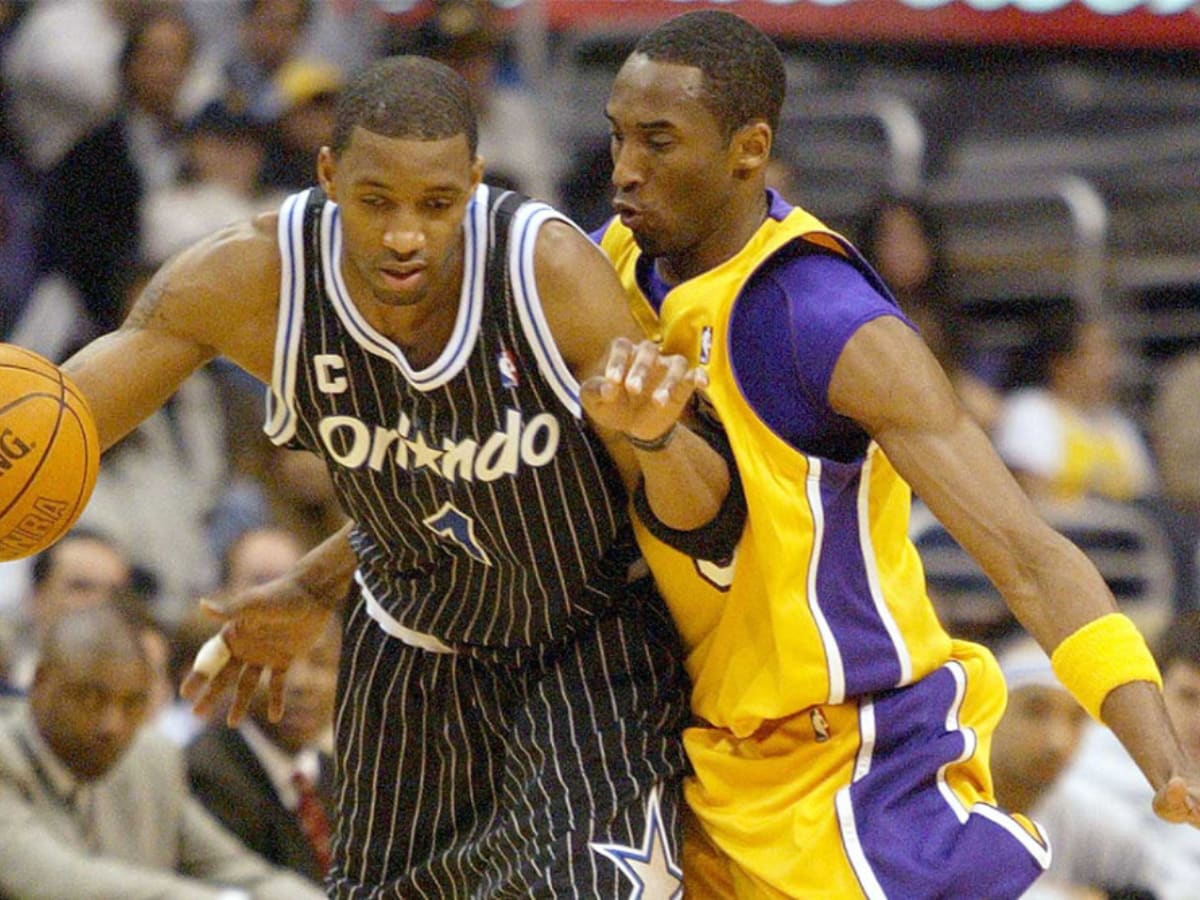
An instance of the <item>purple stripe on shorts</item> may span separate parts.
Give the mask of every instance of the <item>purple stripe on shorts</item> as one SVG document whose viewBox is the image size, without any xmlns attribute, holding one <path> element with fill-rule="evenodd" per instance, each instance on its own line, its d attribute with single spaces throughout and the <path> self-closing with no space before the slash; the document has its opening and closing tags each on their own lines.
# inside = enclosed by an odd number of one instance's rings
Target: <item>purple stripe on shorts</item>
<svg viewBox="0 0 1200 900">
<path fill-rule="evenodd" d="M 973 811 L 963 823 L 945 795 L 938 788 L 938 770 L 962 756 L 968 739 L 961 730 L 947 731 L 947 715 L 954 709 L 953 721 L 957 722 L 957 681 L 951 667 L 963 674 L 960 664 L 952 661 L 912 686 L 878 694 L 874 699 L 875 742 L 868 770 L 849 789 L 859 841 L 876 879 L 888 897 L 955 898 L 984 897 L 996 900 L 1019 897 L 1043 870 L 1026 845 L 997 822 Z"/>
</svg>

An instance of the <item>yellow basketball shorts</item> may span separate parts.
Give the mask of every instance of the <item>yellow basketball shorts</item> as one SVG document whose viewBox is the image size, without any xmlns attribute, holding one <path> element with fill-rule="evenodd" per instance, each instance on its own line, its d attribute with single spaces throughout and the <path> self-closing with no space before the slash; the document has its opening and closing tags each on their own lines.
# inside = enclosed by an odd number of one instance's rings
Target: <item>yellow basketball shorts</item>
<svg viewBox="0 0 1200 900">
<path fill-rule="evenodd" d="M 901 898 L 907 900 L 1019 897 L 1050 863 L 1049 844 L 1036 823 L 996 808 L 988 763 L 991 736 L 1007 702 L 1004 681 L 994 658 L 984 647 L 956 641 L 951 659 L 915 684 L 834 706 L 814 707 L 782 720 L 770 721 L 747 739 L 713 727 L 694 727 L 685 731 L 685 744 L 695 771 L 684 789 L 693 816 L 686 833 L 683 863 L 686 898 L 838 898 Z"/>
</svg>

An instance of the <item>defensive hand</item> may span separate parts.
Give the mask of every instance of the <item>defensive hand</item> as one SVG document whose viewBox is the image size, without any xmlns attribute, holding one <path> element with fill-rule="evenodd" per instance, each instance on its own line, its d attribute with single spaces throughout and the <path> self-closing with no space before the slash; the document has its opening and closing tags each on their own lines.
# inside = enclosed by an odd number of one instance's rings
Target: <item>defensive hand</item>
<svg viewBox="0 0 1200 900">
<path fill-rule="evenodd" d="M 707 375 L 702 369 L 689 368 L 686 357 L 664 354 L 656 343 L 646 340 L 636 344 L 625 338 L 616 338 L 611 344 L 603 375 L 588 378 L 581 386 L 581 400 L 588 415 L 598 425 L 650 442 L 662 435 L 677 422 L 694 392 L 707 386 Z"/>
</svg>

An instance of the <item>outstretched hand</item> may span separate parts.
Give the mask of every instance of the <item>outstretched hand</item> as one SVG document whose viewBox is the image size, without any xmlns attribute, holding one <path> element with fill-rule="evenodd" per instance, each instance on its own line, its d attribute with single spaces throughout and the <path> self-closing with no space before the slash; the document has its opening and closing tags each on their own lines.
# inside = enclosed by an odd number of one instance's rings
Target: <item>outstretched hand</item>
<svg viewBox="0 0 1200 900">
<path fill-rule="evenodd" d="M 1171 778 L 1156 792 L 1153 803 L 1154 810 L 1158 816 L 1167 821 L 1175 823 L 1186 823 L 1200 828 L 1200 782 L 1177 775 Z"/>
<path fill-rule="evenodd" d="M 636 344 L 625 338 L 615 338 L 610 346 L 604 374 L 591 377 L 581 385 L 581 400 L 588 415 L 597 425 L 646 441 L 652 441 L 666 433 L 679 419 L 694 392 L 707 386 L 707 375 L 703 370 L 689 367 L 685 356 L 664 354 L 653 341 L 644 340 Z"/>
<path fill-rule="evenodd" d="M 285 577 L 250 589 L 230 598 L 201 600 L 205 610 L 225 621 L 213 641 L 224 641 L 223 649 L 219 644 L 206 645 L 207 651 L 202 650 L 180 689 L 181 696 L 191 702 L 197 715 L 207 716 L 232 685 L 233 697 L 227 716 L 228 725 L 237 725 L 244 716 L 259 686 L 263 672 L 268 671 L 269 716 L 272 721 L 280 720 L 284 706 L 284 679 L 292 661 L 303 654 L 319 640 L 328 624 L 332 612 Z"/>
</svg>

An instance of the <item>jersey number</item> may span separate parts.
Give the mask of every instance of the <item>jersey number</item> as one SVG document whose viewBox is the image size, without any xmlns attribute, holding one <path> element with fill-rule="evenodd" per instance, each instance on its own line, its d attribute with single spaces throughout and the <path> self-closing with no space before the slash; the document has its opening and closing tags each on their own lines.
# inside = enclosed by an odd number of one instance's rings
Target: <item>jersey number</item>
<svg viewBox="0 0 1200 900">
<path fill-rule="evenodd" d="M 424 524 L 441 537 L 459 545 L 474 559 L 488 566 L 492 565 L 490 558 L 476 540 L 474 530 L 474 520 L 447 501 L 437 512 L 423 520 Z"/>
<path fill-rule="evenodd" d="M 723 564 L 707 560 L 693 559 L 698 575 L 721 591 L 728 591 L 732 585 L 736 564 L 736 551 L 727 563 Z"/>
</svg>

